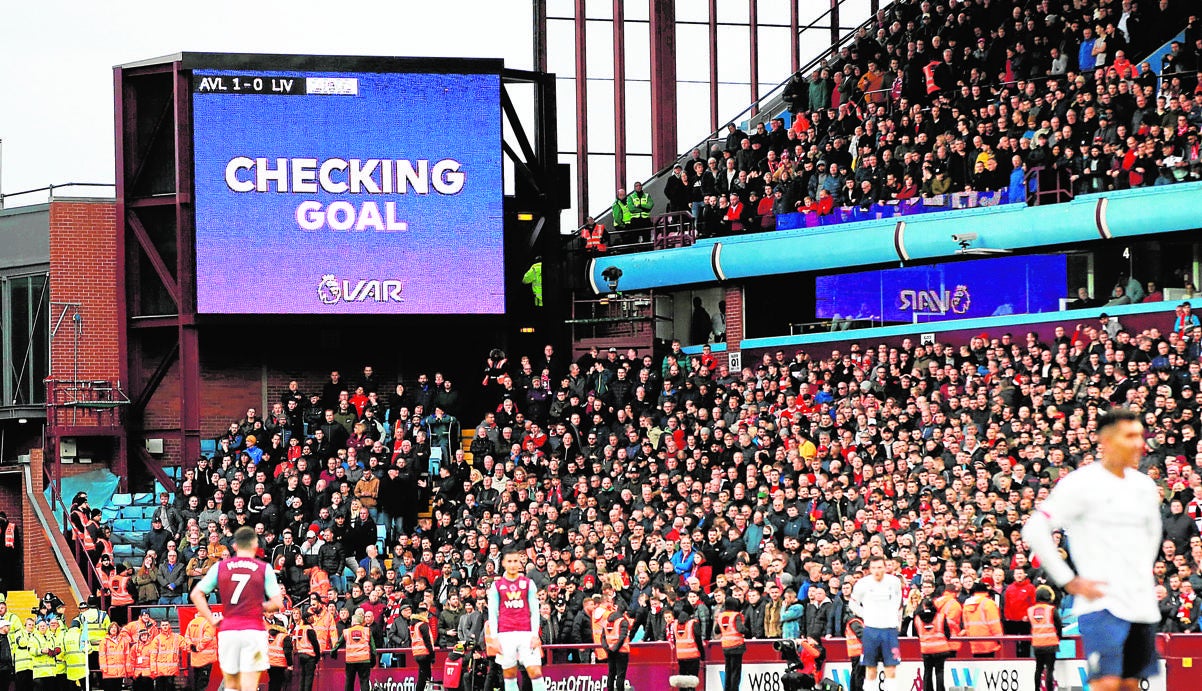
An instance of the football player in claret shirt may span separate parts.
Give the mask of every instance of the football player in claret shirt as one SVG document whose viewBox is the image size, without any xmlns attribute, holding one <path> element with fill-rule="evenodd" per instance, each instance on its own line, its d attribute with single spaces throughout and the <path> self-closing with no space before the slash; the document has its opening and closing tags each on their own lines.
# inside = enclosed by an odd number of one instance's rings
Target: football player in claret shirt
<svg viewBox="0 0 1202 691">
<path fill-rule="evenodd" d="M 531 681 L 532 691 L 546 691 L 546 683 L 542 676 L 539 606 L 537 587 L 532 580 L 522 574 L 523 554 L 515 548 L 509 547 L 502 556 L 503 575 L 494 580 L 488 590 L 489 624 L 496 633 L 500 653 L 496 659 L 502 670 L 504 691 L 517 691 L 519 686 L 517 666 L 519 662 L 525 667 Z"/>
<path fill-rule="evenodd" d="M 253 528 L 243 526 L 234 533 L 234 556 L 223 560 L 211 568 L 192 591 L 190 597 L 197 610 L 197 615 L 209 620 L 217 628 L 218 658 L 226 691 L 257 691 L 261 672 L 269 669 L 268 640 L 263 614 L 279 611 L 282 607 L 282 592 L 271 566 L 255 558 L 258 548 L 258 538 Z M 218 593 L 224 611 L 216 615 L 208 608 L 208 597 L 215 589 Z"/>
</svg>

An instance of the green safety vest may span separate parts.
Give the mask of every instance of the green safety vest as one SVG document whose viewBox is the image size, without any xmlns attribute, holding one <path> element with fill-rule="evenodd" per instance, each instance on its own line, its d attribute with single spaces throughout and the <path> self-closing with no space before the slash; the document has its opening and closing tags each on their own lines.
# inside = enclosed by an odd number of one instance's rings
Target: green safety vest
<svg viewBox="0 0 1202 691">
<path fill-rule="evenodd" d="M 644 190 L 641 194 L 637 192 L 633 192 L 628 195 L 628 201 L 633 201 L 633 208 L 630 212 L 631 218 L 645 219 L 650 218 L 650 213 L 653 205 L 648 194 Z"/>
<path fill-rule="evenodd" d="M 14 664 L 15 671 L 18 672 L 28 671 L 33 669 L 33 663 L 32 640 L 34 633 L 28 632 L 23 629 L 15 631 L 10 631 L 9 635 Z"/>
<path fill-rule="evenodd" d="M 65 655 L 66 651 L 65 644 L 65 635 L 66 631 L 60 626 L 58 633 L 51 631 L 49 635 L 53 642 L 52 647 L 58 647 L 62 652 L 58 655 L 54 657 L 55 669 L 55 675 L 65 675 L 66 671 L 66 666 Z"/>
<path fill-rule="evenodd" d="M 64 634 L 63 654 L 62 658 L 66 668 L 66 676 L 69 681 L 76 681 L 84 679 L 88 673 L 88 661 L 89 643 L 83 636 L 82 628 L 73 627 Z"/>
<path fill-rule="evenodd" d="M 89 609 L 86 613 L 81 613 L 77 620 L 81 628 L 86 622 L 87 628 L 87 640 L 95 649 L 99 644 L 107 635 L 107 629 L 110 622 L 107 613 L 96 609 Z"/>
<path fill-rule="evenodd" d="M 626 203 L 621 200 L 615 200 L 612 211 L 614 225 L 618 228 L 624 227 L 629 224 L 632 218 L 632 211 L 629 202 L 630 198 L 628 195 Z"/>
<path fill-rule="evenodd" d="M 35 632 L 31 638 L 33 660 L 32 675 L 34 679 L 50 678 L 56 676 L 55 657 L 41 653 L 45 649 L 53 649 L 56 645 L 56 641 L 53 635 L 48 632 L 44 635 Z"/>
</svg>

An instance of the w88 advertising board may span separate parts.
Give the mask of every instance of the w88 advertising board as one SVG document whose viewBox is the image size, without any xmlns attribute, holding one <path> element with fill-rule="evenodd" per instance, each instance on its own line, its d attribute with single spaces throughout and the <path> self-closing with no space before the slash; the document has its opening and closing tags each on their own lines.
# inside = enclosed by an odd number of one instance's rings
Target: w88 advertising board
<svg viewBox="0 0 1202 691">
<path fill-rule="evenodd" d="M 498 314 L 504 312 L 500 78 L 497 74 L 373 73 L 197 70 L 193 74 L 194 189 L 198 312 L 224 314 Z"/>
</svg>

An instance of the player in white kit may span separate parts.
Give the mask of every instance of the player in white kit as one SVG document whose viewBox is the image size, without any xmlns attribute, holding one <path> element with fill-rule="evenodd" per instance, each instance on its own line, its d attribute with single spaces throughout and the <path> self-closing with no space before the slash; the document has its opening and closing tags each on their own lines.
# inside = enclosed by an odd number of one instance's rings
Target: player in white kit
<svg viewBox="0 0 1202 691">
<path fill-rule="evenodd" d="M 901 623 L 902 607 L 902 586 L 899 577 L 886 573 L 885 558 L 876 554 L 869 559 L 869 575 L 861 577 L 853 586 L 850 605 L 851 610 L 863 620 L 861 664 L 869 675 L 865 679 L 874 680 L 878 678 L 877 665 L 883 666 L 885 676 L 880 687 L 882 691 L 895 691 L 894 683 L 896 668 L 900 661 L 898 635 Z"/>
<path fill-rule="evenodd" d="M 1141 680 L 1159 673 L 1154 639 L 1160 618 L 1154 586 L 1153 565 L 1159 553 L 1162 535 L 1159 492 L 1155 482 L 1137 470 L 1144 450 L 1143 427 L 1136 413 L 1124 408 L 1097 415 L 1100 460 L 1077 469 L 1061 480 L 1028 520 L 1021 534 L 1050 577 L 1073 596 L 1089 670 L 1091 691 L 1137 691 Z M 1076 572 L 1061 557 L 1053 538 L 1053 529 L 1064 528 Z"/>
</svg>

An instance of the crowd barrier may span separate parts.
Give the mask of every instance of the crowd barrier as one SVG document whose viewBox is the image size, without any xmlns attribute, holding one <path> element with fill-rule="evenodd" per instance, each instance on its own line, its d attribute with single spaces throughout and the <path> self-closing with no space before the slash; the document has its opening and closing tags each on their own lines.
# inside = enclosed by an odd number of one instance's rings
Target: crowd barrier
<svg viewBox="0 0 1202 691">
<path fill-rule="evenodd" d="M 945 664 L 946 687 L 960 691 L 1034 691 L 1034 659 L 1018 655 L 1018 646 L 1030 640 L 1028 636 L 1006 636 L 987 639 L 959 638 L 965 645 Z M 1202 688 L 1202 634 L 1158 634 L 1156 646 L 1161 656 L 1161 675 L 1141 683 L 1141 690 L 1160 691 Z M 592 645 L 544 645 L 544 671 L 549 691 L 604 691 L 608 672 L 604 662 L 592 662 Z M 658 691 L 670 688 L 667 680 L 676 670 L 667 642 L 632 643 L 627 679 L 633 691 Z M 748 640 L 741 691 L 777 691 L 786 666 L 771 640 Z M 415 691 L 417 668 L 408 649 L 378 649 L 377 665 L 370 672 L 370 691 Z M 1088 691 L 1088 670 L 1079 637 L 1065 637 L 1055 672 L 1058 691 Z M 922 665 L 918 639 L 900 638 L 901 663 L 896 688 L 906 691 L 921 691 L 923 685 Z M 849 689 L 851 667 L 843 638 L 823 639 L 827 657 L 823 676 Z M 341 691 L 345 684 L 344 651 L 333 658 L 323 657 L 317 669 L 313 691 Z M 724 665 L 720 644 L 711 641 L 707 646 L 701 691 L 717 691 L 723 688 Z M 154 616 L 170 611 L 178 622 L 177 632 L 183 632 L 195 615 L 194 606 L 133 606 L 130 613 L 134 618 L 144 608 Z M 1001 644 L 996 658 L 972 658 L 967 643 L 973 640 L 992 640 Z M 441 682 L 443 666 L 451 649 L 437 649 L 433 672 L 434 682 Z M 214 669 L 208 690 L 218 691 L 221 675 Z M 864 691 L 880 691 L 880 684 L 867 681 Z M 295 689 L 295 675 L 286 688 Z"/>
<path fill-rule="evenodd" d="M 972 658 L 966 646 L 945 664 L 945 681 L 950 691 L 1034 691 L 1034 659 L 1016 655 L 1017 645 L 1030 639 L 1022 636 L 997 637 L 1002 647 L 995 659 Z M 592 662 L 590 649 L 596 646 L 544 645 L 544 673 L 549 691 L 606 691 L 607 668 L 604 662 Z M 1162 657 L 1160 675 L 1141 683 L 1140 689 L 1159 691 L 1202 688 L 1202 673 L 1194 668 L 1194 658 L 1202 658 L 1202 634 L 1160 634 L 1156 645 Z M 631 691 L 657 691 L 669 689 L 668 678 L 676 672 L 667 642 L 632 643 L 627 680 Z M 747 641 L 740 691 L 779 691 L 786 666 L 770 640 Z M 370 691 L 416 691 L 416 668 L 408 649 L 381 649 L 369 679 Z M 1058 691 L 1088 691 L 1087 665 L 1081 654 L 1079 638 L 1067 638 L 1055 671 Z M 900 649 L 902 662 L 897 671 L 897 690 L 920 691 L 923 687 L 922 665 L 917 639 L 902 638 Z M 828 656 L 823 676 L 849 689 L 851 667 L 842 638 L 823 640 Z M 313 691 L 341 691 L 345 685 L 344 651 L 332 659 L 324 657 L 318 665 Z M 719 691 L 724 686 L 724 664 L 720 646 L 715 642 L 707 645 L 701 691 Z M 443 666 L 450 650 L 438 649 L 433 667 L 434 690 L 441 687 Z M 221 673 L 214 669 L 208 691 L 220 689 Z M 865 691 L 880 691 L 880 680 L 865 682 Z M 181 608 L 181 622 L 189 621 L 193 613 Z M 284 688 L 295 689 L 297 682 L 295 672 Z"/>
</svg>

